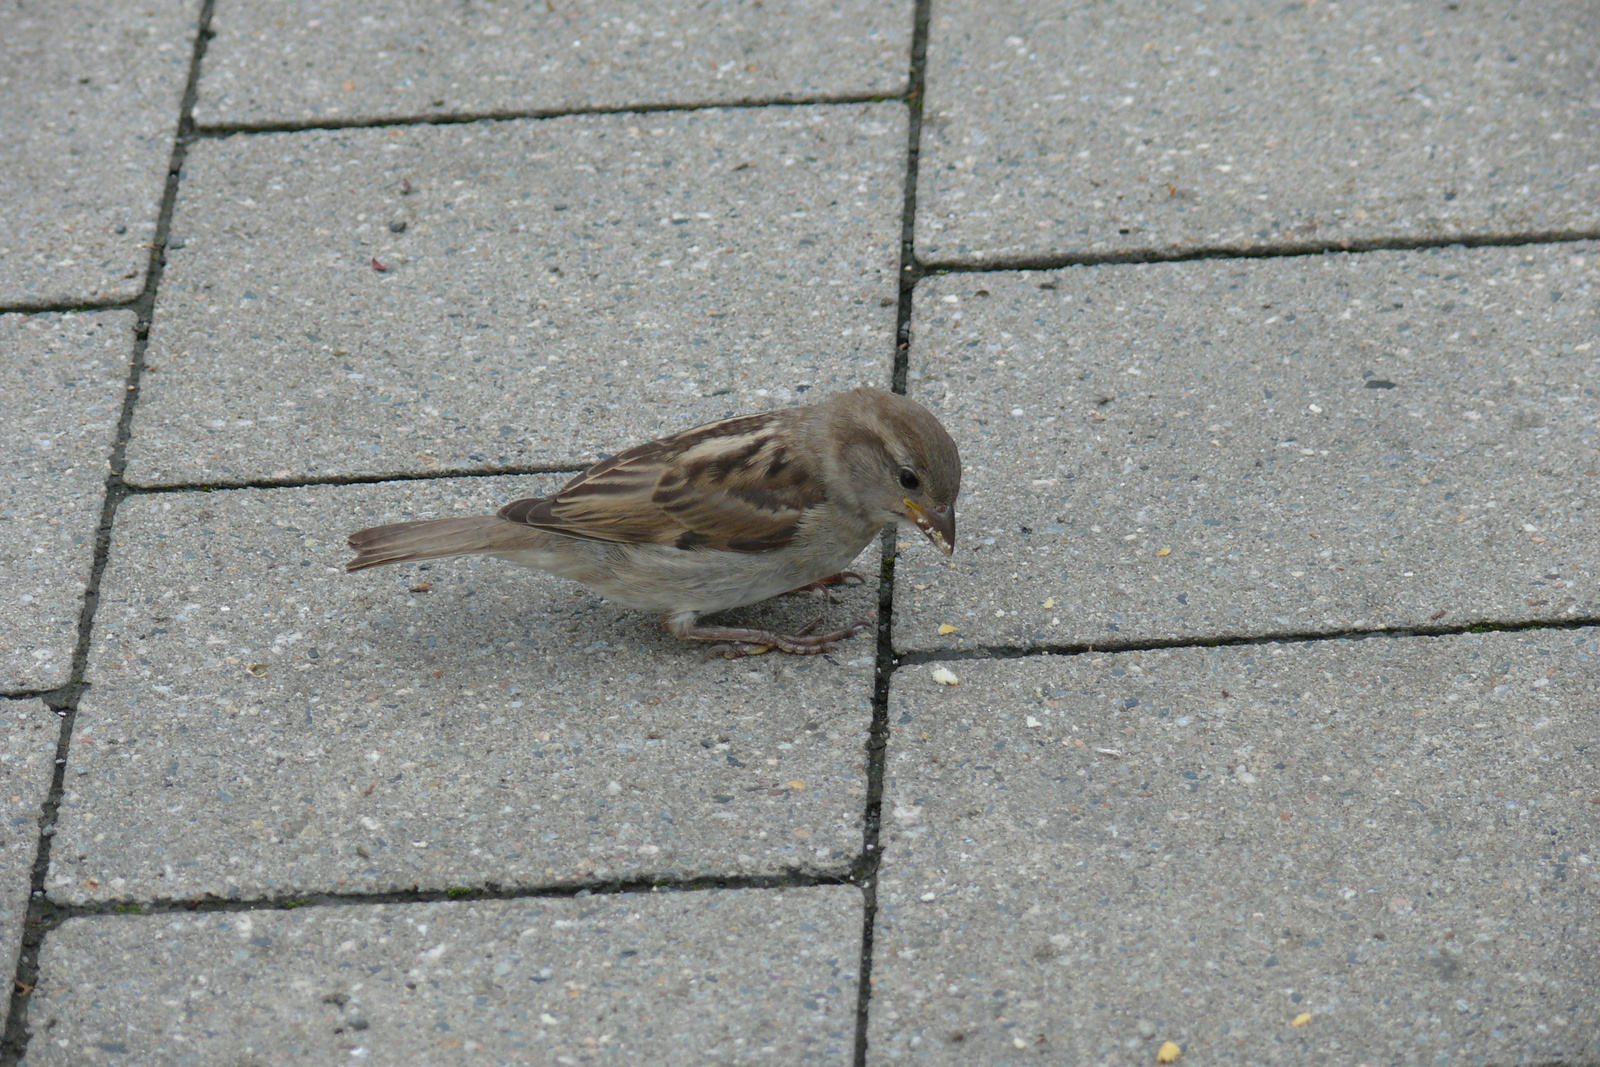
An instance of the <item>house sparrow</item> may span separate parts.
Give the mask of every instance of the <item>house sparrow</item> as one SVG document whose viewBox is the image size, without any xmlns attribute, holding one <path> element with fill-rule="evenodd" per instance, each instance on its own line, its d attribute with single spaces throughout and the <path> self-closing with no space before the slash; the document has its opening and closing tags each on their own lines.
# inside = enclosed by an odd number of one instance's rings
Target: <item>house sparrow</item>
<svg viewBox="0 0 1600 1067">
<path fill-rule="evenodd" d="M 660 613 L 666 630 L 681 638 L 723 642 L 719 650 L 733 656 L 780 650 L 798 654 L 818 654 L 864 627 L 868 619 L 831 633 L 813 634 L 816 623 L 790 635 L 764 629 L 700 624 L 698 616 L 849 577 L 838 573 L 887 525 L 908 520 L 946 554 L 953 553 L 960 461 L 956 444 L 932 414 L 904 396 L 860 387 L 818 404 L 723 420 L 643 444 L 598 463 L 549 496 L 517 500 L 493 515 L 409 522 L 365 529 L 350 536 L 349 572 L 384 564 L 480 553 L 582 582 L 622 606 Z"/>
</svg>

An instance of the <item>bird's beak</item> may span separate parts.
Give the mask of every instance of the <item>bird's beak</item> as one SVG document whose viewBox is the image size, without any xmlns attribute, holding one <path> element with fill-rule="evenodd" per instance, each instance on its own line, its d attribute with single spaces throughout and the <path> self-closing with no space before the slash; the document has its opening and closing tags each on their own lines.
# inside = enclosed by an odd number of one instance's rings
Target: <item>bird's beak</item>
<svg viewBox="0 0 1600 1067">
<path fill-rule="evenodd" d="M 908 498 L 904 502 L 909 517 L 931 542 L 948 556 L 953 554 L 955 539 L 955 515 L 951 507 L 938 507 L 928 510 Z"/>
</svg>

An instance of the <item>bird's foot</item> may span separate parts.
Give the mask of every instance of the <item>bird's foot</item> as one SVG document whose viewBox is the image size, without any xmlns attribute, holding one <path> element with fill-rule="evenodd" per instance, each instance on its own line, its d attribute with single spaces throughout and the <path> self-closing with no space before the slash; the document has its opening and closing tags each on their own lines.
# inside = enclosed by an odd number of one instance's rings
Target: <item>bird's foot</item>
<svg viewBox="0 0 1600 1067">
<path fill-rule="evenodd" d="M 708 656 L 722 656 L 729 659 L 762 654 L 775 650 L 801 655 L 813 655 L 829 651 L 832 646 L 854 635 L 874 622 L 877 616 L 875 610 L 867 618 L 836 631 L 825 633 L 815 633 L 822 622 L 820 618 L 791 634 L 756 628 L 695 625 L 674 631 L 678 636 L 689 639 L 721 642 L 708 650 Z"/>
<path fill-rule="evenodd" d="M 866 578 L 857 572 L 845 571 L 830 575 L 789 591 L 783 595 L 813 594 L 822 596 L 832 603 L 839 602 L 831 593 L 831 586 L 842 586 L 850 588 L 864 584 Z"/>
</svg>

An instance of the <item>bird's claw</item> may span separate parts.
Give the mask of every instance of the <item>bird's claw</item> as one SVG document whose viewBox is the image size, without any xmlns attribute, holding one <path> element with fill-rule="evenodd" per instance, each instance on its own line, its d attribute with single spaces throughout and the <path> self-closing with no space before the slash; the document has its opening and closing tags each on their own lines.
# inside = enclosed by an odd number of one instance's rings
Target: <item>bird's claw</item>
<svg viewBox="0 0 1600 1067">
<path fill-rule="evenodd" d="M 693 626 L 681 636 L 721 642 L 708 649 L 707 659 L 719 656 L 731 659 L 778 650 L 801 655 L 809 655 L 821 653 L 873 624 L 878 616 L 874 609 L 863 619 L 832 633 L 815 634 L 823 620 L 819 618 L 794 633 L 784 634 L 764 629 L 706 626 Z"/>
<path fill-rule="evenodd" d="M 762 655 L 772 651 L 775 646 L 769 645 L 742 643 L 724 643 L 713 646 L 708 650 L 705 658 L 709 660 L 718 658 L 735 659 L 751 656 Z"/>
<path fill-rule="evenodd" d="M 837 586 L 852 588 L 865 583 L 865 577 L 857 572 L 845 571 L 830 575 L 789 591 L 786 595 L 795 595 L 808 593 L 826 598 L 829 603 L 838 603 L 837 599 L 832 595 L 830 587 Z"/>
</svg>

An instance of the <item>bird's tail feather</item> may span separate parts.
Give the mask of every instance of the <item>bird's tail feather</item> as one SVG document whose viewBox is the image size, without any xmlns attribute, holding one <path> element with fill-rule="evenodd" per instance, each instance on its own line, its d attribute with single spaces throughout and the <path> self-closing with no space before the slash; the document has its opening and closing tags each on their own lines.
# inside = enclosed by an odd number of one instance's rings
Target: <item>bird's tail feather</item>
<svg viewBox="0 0 1600 1067">
<path fill-rule="evenodd" d="M 345 565 L 350 572 L 386 564 L 452 557 L 468 554 L 501 551 L 517 547 L 518 534 L 526 534 L 526 529 L 495 516 L 470 517 L 408 522 L 368 528 L 349 535 L 348 544 L 358 554 Z"/>
</svg>

